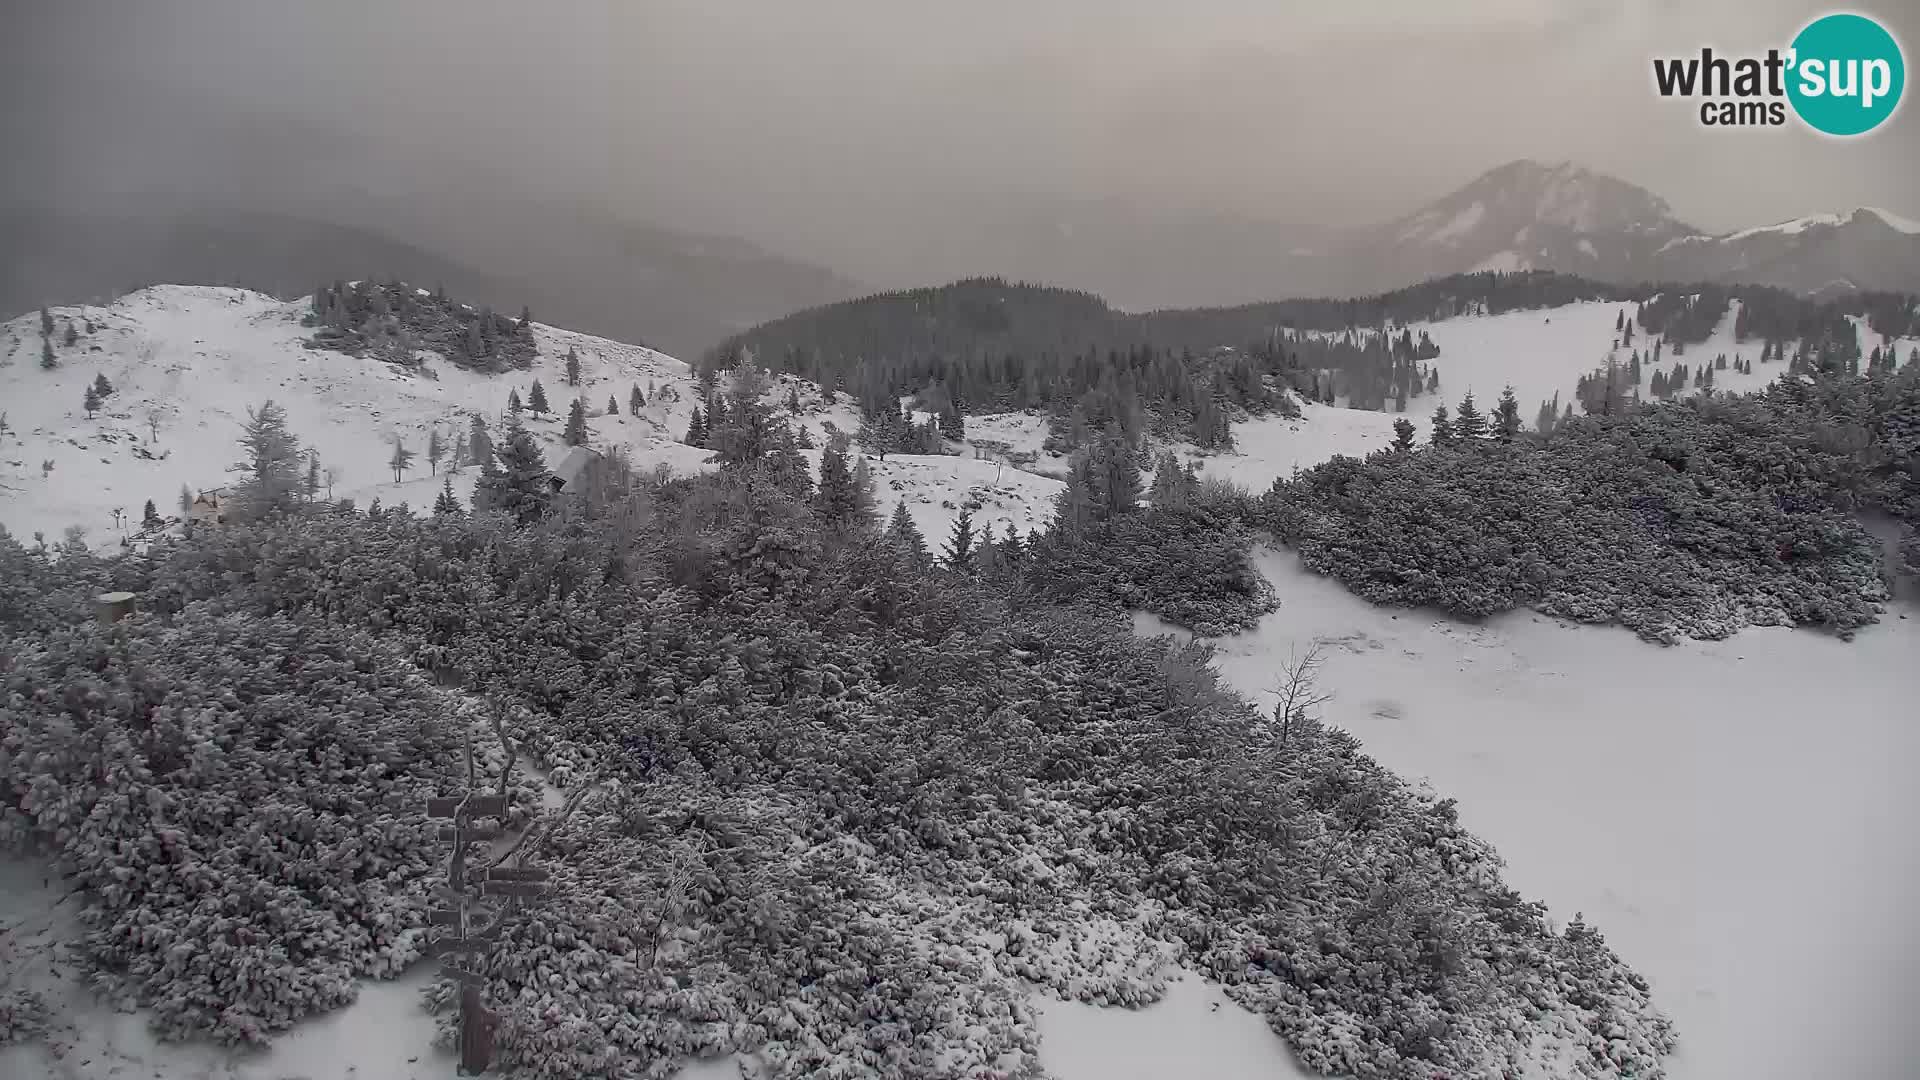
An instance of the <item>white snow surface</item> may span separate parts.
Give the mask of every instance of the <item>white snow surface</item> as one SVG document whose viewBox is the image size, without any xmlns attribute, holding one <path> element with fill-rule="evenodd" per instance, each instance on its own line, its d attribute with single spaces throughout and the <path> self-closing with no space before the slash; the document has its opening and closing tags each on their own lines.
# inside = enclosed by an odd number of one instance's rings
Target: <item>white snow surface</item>
<svg viewBox="0 0 1920 1080">
<path fill-rule="evenodd" d="M 1736 241 L 1763 233 L 1777 233 L 1785 235 L 1795 235 L 1813 226 L 1837 226 L 1844 220 L 1842 215 L 1833 213 L 1817 213 L 1775 224 L 1751 228 L 1729 234 L 1718 239 L 1725 241 Z"/>
<path fill-rule="evenodd" d="M 1509 885 L 1546 904 L 1560 924 L 1581 911 L 1630 965 L 1651 980 L 1655 1002 L 1674 1018 L 1681 1045 L 1668 1070 L 1672 1080 L 1835 1077 L 1881 1080 L 1914 1076 L 1911 1016 L 1920 1015 L 1920 994 L 1910 976 L 1920 959 L 1908 909 L 1920 891 L 1919 790 L 1910 779 L 1920 740 L 1911 712 L 1920 695 L 1920 612 L 1903 605 L 1849 643 L 1803 631 L 1755 627 L 1725 641 L 1653 647 L 1616 628 L 1571 625 L 1519 612 L 1470 627 L 1430 612 L 1371 607 L 1331 580 L 1307 573 L 1290 553 L 1266 552 L 1258 560 L 1283 602 L 1255 631 L 1221 641 L 1220 668 L 1231 683 L 1258 703 L 1268 701 L 1278 664 L 1317 638 L 1330 644 L 1323 687 L 1336 693 L 1324 717 L 1360 737 L 1368 753 L 1408 779 L 1426 778 L 1459 803 L 1462 822 L 1501 851 Z M 1135 622 L 1144 632 L 1174 632 L 1144 614 Z"/>
</svg>

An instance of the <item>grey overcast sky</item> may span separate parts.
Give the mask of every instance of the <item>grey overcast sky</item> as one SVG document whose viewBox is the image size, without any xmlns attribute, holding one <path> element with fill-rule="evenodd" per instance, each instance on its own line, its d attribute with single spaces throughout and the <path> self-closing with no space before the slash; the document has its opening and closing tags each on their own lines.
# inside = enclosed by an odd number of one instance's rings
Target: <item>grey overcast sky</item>
<svg viewBox="0 0 1920 1080">
<path fill-rule="evenodd" d="M 1059 198 L 1306 223 L 1357 223 L 1395 217 L 1509 159 L 1573 160 L 1655 190 L 1687 221 L 1717 231 L 1867 203 L 1920 219 L 1920 109 L 1909 102 L 1888 128 L 1857 142 L 1828 141 L 1797 130 L 1702 130 L 1689 106 L 1652 95 L 1649 57 L 1779 45 L 1824 5 L 1766 0 L 1374 0 L 1309 4 L 1295 0 L 736 0 L 395 0 L 29 0 L 34 10 L 13 27 L 0 114 L 14 192 L 66 195 L 157 187 L 254 197 L 292 185 L 508 185 L 603 204 L 657 224 L 746 236 L 790 254 L 832 262 L 837 236 L 884 233 L 889 215 L 936 212 L 941 200 L 1026 208 Z M 1861 9 L 1894 26 L 1912 56 L 1920 39 L 1920 2 L 1882 0 Z"/>
</svg>

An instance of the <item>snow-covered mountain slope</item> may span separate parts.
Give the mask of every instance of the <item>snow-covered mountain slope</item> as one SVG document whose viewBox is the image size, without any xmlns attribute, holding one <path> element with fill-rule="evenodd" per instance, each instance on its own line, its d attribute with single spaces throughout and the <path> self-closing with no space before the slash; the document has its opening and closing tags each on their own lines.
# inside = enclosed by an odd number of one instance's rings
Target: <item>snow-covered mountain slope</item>
<svg viewBox="0 0 1920 1080">
<path fill-rule="evenodd" d="M 1482 271 L 1550 270 L 1610 281 L 1724 281 L 1772 285 L 1802 294 L 1857 289 L 1908 291 L 1920 288 L 1920 225 L 1892 212 L 1866 207 L 1843 213 L 1818 213 L 1791 221 L 1714 235 L 1677 220 L 1667 202 L 1646 189 L 1568 162 L 1548 164 L 1523 159 L 1495 168 L 1413 213 L 1370 230 L 1358 246 L 1369 269 L 1361 277 L 1380 289 L 1445 274 Z"/>
<path fill-rule="evenodd" d="M 228 484 L 247 410 L 270 398 L 287 409 L 291 429 L 334 475 L 333 496 L 426 508 L 442 486 L 424 455 L 432 429 L 448 441 L 464 437 L 476 412 L 498 432 L 511 390 L 526 398 L 534 379 L 541 381 L 555 411 L 523 417 L 557 462 L 567 405 L 577 395 L 586 403 L 593 446 L 624 448 L 641 468 L 663 465 L 681 473 L 710 467 L 710 453 L 682 443 L 698 393 L 689 365 L 649 349 L 535 323 L 538 358 L 530 371 L 485 376 L 433 358 L 419 375 L 380 361 L 306 348 L 305 306 L 238 289 L 160 285 L 128 295 L 104 307 L 54 308 L 56 368 L 41 368 L 38 314 L 0 325 L 0 401 L 11 431 L 0 443 L 0 523 L 24 539 L 42 531 L 52 544 L 68 526 L 80 525 L 96 547 L 136 532 L 146 499 L 163 515 L 177 515 L 180 489 L 209 490 Z M 868 458 L 884 514 L 903 499 L 920 527 L 937 543 L 963 506 L 973 505 L 977 524 L 1030 531 L 1047 518 L 1060 483 L 976 456 Z M 768 397 L 783 404 L 792 388 L 802 399 L 800 422 L 824 446 L 828 424 L 850 432 L 858 427 L 858 414 L 845 396 L 830 404 L 814 385 L 783 378 Z M 103 374 L 115 390 L 91 419 L 82 408 L 86 388 Z M 397 482 L 388 463 L 396 438 L 417 454 L 414 467 Z M 581 385 L 566 385 L 563 358 L 570 348 L 581 358 Z M 456 493 L 468 498 L 478 471 L 470 468 L 453 476 Z M 629 395 L 638 386 L 648 402 L 638 415 L 629 415 Z M 73 347 L 61 344 L 69 320 L 82 329 Z"/>
</svg>

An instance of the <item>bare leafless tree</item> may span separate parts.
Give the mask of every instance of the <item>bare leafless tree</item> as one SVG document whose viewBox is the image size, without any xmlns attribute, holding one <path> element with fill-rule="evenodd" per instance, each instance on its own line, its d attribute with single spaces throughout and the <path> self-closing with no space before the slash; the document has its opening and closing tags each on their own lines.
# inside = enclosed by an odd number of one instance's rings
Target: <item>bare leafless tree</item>
<svg viewBox="0 0 1920 1080">
<path fill-rule="evenodd" d="M 1317 683 L 1320 670 L 1325 660 L 1325 642 L 1315 639 L 1303 654 L 1290 650 L 1288 661 L 1283 665 L 1281 678 L 1272 691 L 1278 699 L 1273 714 L 1276 727 L 1275 747 L 1284 749 L 1296 728 L 1318 720 L 1317 710 L 1333 698 L 1333 693 L 1319 690 Z"/>
</svg>

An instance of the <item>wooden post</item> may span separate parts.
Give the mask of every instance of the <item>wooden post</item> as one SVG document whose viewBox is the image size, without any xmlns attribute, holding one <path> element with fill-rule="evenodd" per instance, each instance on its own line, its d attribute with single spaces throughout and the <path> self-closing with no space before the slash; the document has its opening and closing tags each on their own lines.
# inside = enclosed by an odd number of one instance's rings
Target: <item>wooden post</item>
<svg viewBox="0 0 1920 1080">
<path fill-rule="evenodd" d="M 482 988 L 486 980 L 484 973 L 462 964 L 484 957 L 503 930 L 508 905 L 535 899 L 545 894 L 546 870 L 497 867 L 488 869 L 480 881 L 470 883 L 466 862 L 467 844 L 496 837 L 499 830 L 470 826 L 470 819 L 477 816 L 504 817 L 508 807 L 507 796 L 471 793 L 465 796 L 429 799 L 426 809 L 429 818 L 453 819 L 453 825 L 440 829 L 440 836 L 453 842 L 447 881 L 453 906 L 429 911 L 429 925 L 453 928 L 451 935 L 431 942 L 431 951 L 440 956 L 442 973 L 460 981 L 459 1075 L 472 1076 L 485 1073 L 491 1067 L 499 1015 L 485 1006 Z M 500 898 L 490 922 L 480 923 L 469 905 L 475 892 Z"/>
</svg>

